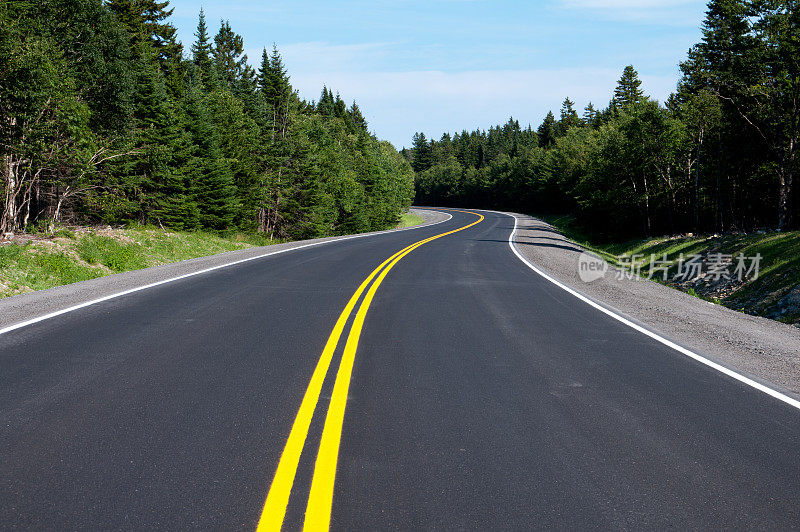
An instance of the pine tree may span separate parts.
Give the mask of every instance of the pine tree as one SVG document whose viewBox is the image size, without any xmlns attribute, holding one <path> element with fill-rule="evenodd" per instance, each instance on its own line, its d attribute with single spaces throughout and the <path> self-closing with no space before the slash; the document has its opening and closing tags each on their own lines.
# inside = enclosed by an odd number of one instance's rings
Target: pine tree
<svg viewBox="0 0 800 532">
<path fill-rule="evenodd" d="M 265 48 L 262 55 L 262 64 L 259 70 L 258 83 L 260 92 L 264 101 L 266 112 L 266 118 L 272 142 L 285 136 L 288 125 L 289 107 L 293 97 L 293 93 L 289 78 L 276 45 L 273 47 L 272 55 L 268 56 Z"/>
<path fill-rule="evenodd" d="M 177 30 L 172 24 L 165 22 L 172 14 L 175 9 L 168 9 L 169 1 L 159 2 L 155 0 L 108 0 L 105 6 L 112 12 L 128 34 L 134 49 L 144 42 L 150 44 L 154 50 L 163 75 L 173 95 L 177 96 L 180 90 L 183 76 L 182 59 L 183 48 L 177 39 Z"/>
<path fill-rule="evenodd" d="M 256 72 L 250 65 L 245 63 L 239 77 L 235 82 L 232 91 L 235 96 L 242 101 L 248 114 L 256 120 L 259 124 L 263 122 L 263 102 L 260 98 L 258 92 L 258 77 Z"/>
<path fill-rule="evenodd" d="M 583 117 L 583 122 L 590 127 L 597 127 L 597 121 L 599 114 L 597 110 L 594 106 L 592 102 L 589 102 L 587 106 L 585 107 Z"/>
<path fill-rule="evenodd" d="M 555 143 L 556 137 L 556 133 L 555 129 L 556 123 L 555 117 L 552 112 L 548 112 L 543 122 L 537 130 L 539 146 L 543 148 L 551 148 Z"/>
<path fill-rule="evenodd" d="M 750 23 L 748 18 L 751 13 L 749 3 L 742 0 L 711 0 L 708 5 L 702 29 L 704 39 L 695 49 L 694 58 L 700 61 L 699 67 L 704 70 L 706 79 L 714 85 L 717 91 L 739 91 L 750 82 L 759 56 L 753 53 L 756 43 L 750 32 Z"/>
<path fill-rule="evenodd" d="M 258 70 L 257 77 L 258 88 L 264 97 L 265 99 L 270 87 L 270 58 L 265 46 L 262 50 L 262 55 L 261 64 Z"/>
<path fill-rule="evenodd" d="M 201 7 L 199 15 L 198 24 L 195 34 L 196 39 L 191 49 L 192 53 L 193 62 L 199 69 L 204 88 L 208 91 L 212 90 L 217 87 L 217 78 L 211 57 L 213 50 L 210 43 L 203 9 Z"/>
<path fill-rule="evenodd" d="M 776 172 L 778 192 L 777 224 L 780 229 L 788 228 L 792 219 L 793 174 L 796 168 L 796 153 L 800 128 L 800 109 L 797 104 L 800 99 L 800 65 L 797 35 L 800 13 L 794 3 L 770 0 L 713 0 L 709 3 L 703 26 L 703 40 L 691 50 L 688 60 L 680 65 L 684 73 L 680 89 L 689 94 L 707 88 L 721 99 L 727 124 L 723 130 L 726 144 L 741 152 L 758 143 Z M 741 161 L 732 161 L 729 166 L 741 169 Z M 762 189 L 770 186 L 764 182 Z"/>
<path fill-rule="evenodd" d="M 777 166 L 778 196 L 777 223 L 779 230 L 787 229 L 792 223 L 794 207 L 793 180 L 798 168 L 798 147 L 800 137 L 800 4 L 795 0 L 754 0 L 750 11 L 758 17 L 753 25 L 754 35 L 760 44 L 762 54 L 760 63 L 764 66 L 758 89 L 755 93 L 755 115 L 759 116 L 766 143 Z"/>
<path fill-rule="evenodd" d="M 132 121 L 133 72 L 137 59 L 132 48 L 130 36 L 107 7 L 99 2 L 85 2 L 65 3 L 48 1 L 44 2 L 5 2 L 0 5 L 16 6 L 22 10 L 16 17 L 29 17 L 37 22 L 32 24 L 17 20 L 31 36 L 35 33 L 32 29 L 46 27 L 47 38 L 57 43 L 58 52 L 68 64 L 70 75 L 81 92 L 81 99 L 86 102 L 92 112 L 91 127 L 97 134 L 123 137 L 129 134 Z"/>
<path fill-rule="evenodd" d="M 232 88 L 245 72 L 247 65 L 247 56 L 243 53 L 244 47 L 243 38 L 239 35 L 232 31 L 229 21 L 221 21 L 221 25 L 217 34 L 214 38 L 214 45 L 211 52 L 218 77 L 223 83 Z"/>
<path fill-rule="evenodd" d="M 272 54 L 267 58 L 266 50 L 262 55 L 262 65 L 259 71 L 259 88 L 264 102 L 266 118 L 265 123 L 269 137 L 266 153 L 259 213 L 259 230 L 275 234 L 284 234 L 287 222 L 287 211 L 289 198 L 293 197 L 293 177 L 290 166 L 296 144 L 290 138 L 295 130 L 294 123 L 299 103 L 292 87 L 277 46 L 273 45 Z"/>
<path fill-rule="evenodd" d="M 181 169 L 187 148 L 179 117 L 158 64 L 155 51 L 145 42 L 139 42 L 138 62 L 132 68 L 135 78 L 133 100 L 134 133 L 131 144 L 138 156 L 125 159 L 117 166 L 123 176 L 116 185 L 130 194 L 138 202 L 142 220 L 177 228 L 192 227 L 185 225 L 188 214 L 185 184 Z"/>
<path fill-rule="evenodd" d="M 184 79 L 186 73 L 183 63 L 183 47 L 177 37 L 177 30 L 172 24 L 165 22 L 174 12 L 174 8 L 168 9 L 169 1 L 159 2 L 152 0 L 146 0 L 144 9 L 145 27 L 151 42 L 156 51 L 161 70 L 168 88 L 175 99 L 182 94 Z"/>
<path fill-rule="evenodd" d="M 280 234 L 296 239 L 309 238 L 325 233 L 323 214 L 320 209 L 323 203 L 322 198 L 322 190 L 318 168 L 312 156 L 310 142 L 293 120 L 288 137 L 284 140 L 290 145 L 291 156 L 288 161 L 283 176 L 283 202 L 280 214 L 283 224 L 277 228 Z"/>
<path fill-rule="evenodd" d="M 222 157 L 217 138 L 217 133 L 209 116 L 208 109 L 202 92 L 198 86 L 191 86 L 188 92 L 186 102 L 187 127 L 193 146 L 187 171 L 192 183 L 192 195 L 197 207 L 199 223 L 203 228 L 216 230 L 228 229 L 233 223 L 235 212 L 235 195 L 233 180 L 227 160 Z"/>
<path fill-rule="evenodd" d="M 215 132 L 220 157 L 225 161 L 230 170 L 235 188 L 237 210 L 236 225 L 246 229 L 255 224 L 259 194 L 258 186 L 260 174 L 263 170 L 264 160 L 263 138 L 262 130 L 253 118 L 247 115 L 245 103 L 229 91 L 222 90 L 213 92 L 205 97 L 204 103 Z"/>
<path fill-rule="evenodd" d="M 146 28 L 146 20 L 144 14 L 143 6 L 139 1 L 133 0 L 108 0 L 106 4 L 108 8 L 115 16 L 117 20 L 127 33 L 134 45 L 142 43 L 148 39 L 148 28 Z"/>
<path fill-rule="evenodd" d="M 432 157 L 430 143 L 428 142 L 424 133 L 420 132 L 413 135 L 412 146 L 413 153 L 412 166 L 415 172 L 423 172 L 432 166 Z"/>
<path fill-rule="evenodd" d="M 334 103 L 334 115 L 338 118 L 344 118 L 347 112 L 347 108 L 346 104 L 337 91 Z"/>
<path fill-rule="evenodd" d="M 566 98 L 561 106 L 560 117 L 556 130 L 557 136 L 563 136 L 572 128 L 579 126 L 581 122 L 574 108 L 574 102 L 568 98 Z"/>
<path fill-rule="evenodd" d="M 335 100 L 332 92 L 324 85 L 322 91 L 318 104 L 317 102 L 317 110 L 321 115 L 326 116 L 333 116 L 335 113 Z"/>
<path fill-rule="evenodd" d="M 270 65 L 271 85 L 272 91 L 269 95 L 269 101 L 274 107 L 286 106 L 290 100 L 292 95 L 292 89 L 289 76 L 285 68 L 279 50 L 275 44 L 270 57 Z"/>
<path fill-rule="evenodd" d="M 365 132 L 368 130 L 368 126 L 367 122 L 358 106 L 354 100 L 351 106 L 347 111 L 349 121 L 357 131 L 361 131 Z"/>
<path fill-rule="evenodd" d="M 644 94 L 641 88 L 641 81 L 639 78 L 638 73 L 632 65 L 626 66 L 614 92 L 614 96 L 611 105 L 615 110 L 625 110 L 638 103 L 644 99 Z"/>
</svg>

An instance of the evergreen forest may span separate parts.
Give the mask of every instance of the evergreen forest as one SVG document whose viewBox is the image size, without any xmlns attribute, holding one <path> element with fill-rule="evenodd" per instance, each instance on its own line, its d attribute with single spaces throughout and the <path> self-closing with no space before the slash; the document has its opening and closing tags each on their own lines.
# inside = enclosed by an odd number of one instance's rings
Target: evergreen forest
<svg viewBox="0 0 800 532">
<path fill-rule="evenodd" d="M 394 226 L 413 198 L 413 173 L 409 164 L 389 143 L 375 138 L 356 102 L 348 104 L 329 87 L 323 87 L 318 101 L 304 101 L 293 88 L 277 46 L 251 61 L 244 53 L 244 41 L 224 19 L 215 32 L 200 10 L 194 43 L 187 49 L 177 39 L 167 0 L 13 0 L 0 3 L 0 128 L 2 232 L 51 231 L 61 224 L 146 224 L 181 230 L 260 232 L 272 238 L 296 239 L 383 229 Z"/>
</svg>

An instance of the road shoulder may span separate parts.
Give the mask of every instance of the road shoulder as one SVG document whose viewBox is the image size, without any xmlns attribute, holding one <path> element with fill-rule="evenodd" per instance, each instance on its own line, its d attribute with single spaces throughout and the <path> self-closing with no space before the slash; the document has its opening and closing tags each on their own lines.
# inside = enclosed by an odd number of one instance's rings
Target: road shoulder
<svg viewBox="0 0 800 532">
<path fill-rule="evenodd" d="M 250 248 L 177 262 L 149 268 L 121 273 L 0 299 L 0 329 L 95 300 L 109 297 L 119 293 L 134 290 L 156 283 L 161 283 L 178 277 L 190 275 L 212 268 L 218 268 L 245 260 L 254 260 L 261 257 L 310 245 L 398 231 L 412 230 L 448 220 L 449 215 L 436 211 L 421 209 L 412 209 L 413 213 L 417 214 L 425 220 L 423 224 L 402 229 L 396 229 L 346 236 L 329 237 Z"/>
<path fill-rule="evenodd" d="M 578 259 L 584 248 L 565 237 L 555 228 L 535 218 L 517 214 L 518 230 L 515 240 L 516 248 L 528 260 L 564 284 L 626 317 L 711 360 L 792 395 L 800 398 L 800 329 L 772 320 L 740 313 L 651 281 L 629 279 L 617 275 L 614 267 L 604 277 L 589 283 L 582 282 L 578 273 Z"/>
</svg>

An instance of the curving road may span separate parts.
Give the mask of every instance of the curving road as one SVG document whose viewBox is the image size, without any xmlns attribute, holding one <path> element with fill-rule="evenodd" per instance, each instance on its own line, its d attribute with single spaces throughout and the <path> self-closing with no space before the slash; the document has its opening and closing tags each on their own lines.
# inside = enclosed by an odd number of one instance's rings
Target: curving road
<svg viewBox="0 0 800 532">
<path fill-rule="evenodd" d="M 339 529 L 720 528 L 800 529 L 800 413 L 798 409 L 692 359 L 606 315 L 539 276 L 513 254 L 508 243 L 515 219 L 499 213 L 451 211 L 452 220 L 436 225 L 310 247 L 213 271 L 112 299 L 0 335 L 0 529 L 244 529 L 300 529 L 308 506 L 307 526 Z M 405 247 L 449 232 L 397 256 Z"/>
</svg>

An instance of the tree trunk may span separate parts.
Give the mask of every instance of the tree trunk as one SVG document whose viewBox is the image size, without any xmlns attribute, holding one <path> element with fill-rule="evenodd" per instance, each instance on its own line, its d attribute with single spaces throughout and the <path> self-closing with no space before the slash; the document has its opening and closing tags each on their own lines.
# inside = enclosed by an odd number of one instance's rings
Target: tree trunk
<svg viewBox="0 0 800 532">
<path fill-rule="evenodd" d="M 716 210 L 715 214 L 716 222 L 716 229 L 721 232 L 724 230 L 722 207 L 722 191 L 721 178 L 723 166 L 722 159 L 722 151 L 721 134 L 718 142 L 716 188 L 716 202 L 715 200 Z"/>
<path fill-rule="evenodd" d="M 700 195 L 699 188 L 701 165 L 701 150 L 703 138 L 703 133 L 701 129 L 698 135 L 698 142 L 696 164 L 694 186 L 694 229 L 696 234 L 700 233 L 699 228 Z"/>
<path fill-rule="evenodd" d="M 0 223 L 0 229 L 3 233 L 12 232 L 16 229 L 16 217 L 17 205 L 16 207 L 17 187 L 16 170 L 11 155 L 4 156 L 3 174 L 5 190 L 5 195 L 2 216 Z"/>
<path fill-rule="evenodd" d="M 263 206 L 258 209 L 257 218 L 258 232 L 266 232 L 267 214 L 266 210 Z"/>
<path fill-rule="evenodd" d="M 70 192 L 70 188 L 69 186 L 65 189 L 64 193 L 59 196 L 55 210 L 53 216 L 49 225 L 49 230 L 52 234 L 55 230 L 55 225 L 59 222 L 60 214 L 63 202 L 68 196 Z"/>
<path fill-rule="evenodd" d="M 792 192 L 793 171 L 795 164 L 795 149 L 797 142 L 798 119 L 799 111 L 798 113 L 797 99 L 794 99 L 790 123 L 789 142 L 787 152 L 784 161 L 783 168 L 778 170 L 779 188 L 778 225 L 779 230 L 784 230 L 789 228 L 792 222 L 791 218 L 792 212 L 791 198 Z"/>
<path fill-rule="evenodd" d="M 647 179 L 646 175 L 643 175 L 644 196 L 645 200 L 646 229 L 647 236 L 650 236 L 652 232 L 651 216 L 650 209 L 650 201 L 649 188 Z"/>
<path fill-rule="evenodd" d="M 280 166 L 278 169 L 278 175 L 276 191 L 276 197 L 275 204 L 273 212 L 273 219 L 271 225 L 270 239 L 273 239 L 278 221 L 279 215 L 280 200 L 281 196 L 280 189 L 281 185 L 282 169 Z"/>
<path fill-rule="evenodd" d="M 795 163 L 796 130 L 793 126 L 789 141 L 787 153 L 782 167 L 778 168 L 779 193 L 778 216 L 778 229 L 783 230 L 788 229 L 792 222 L 791 218 L 792 210 L 791 199 L 793 179 L 793 171 Z"/>
<path fill-rule="evenodd" d="M 791 221 L 791 203 L 790 199 L 791 195 L 793 177 L 792 166 L 793 162 L 785 168 L 779 168 L 777 172 L 778 173 L 779 189 L 778 222 L 778 230 L 784 230 L 790 227 Z"/>
</svg>

